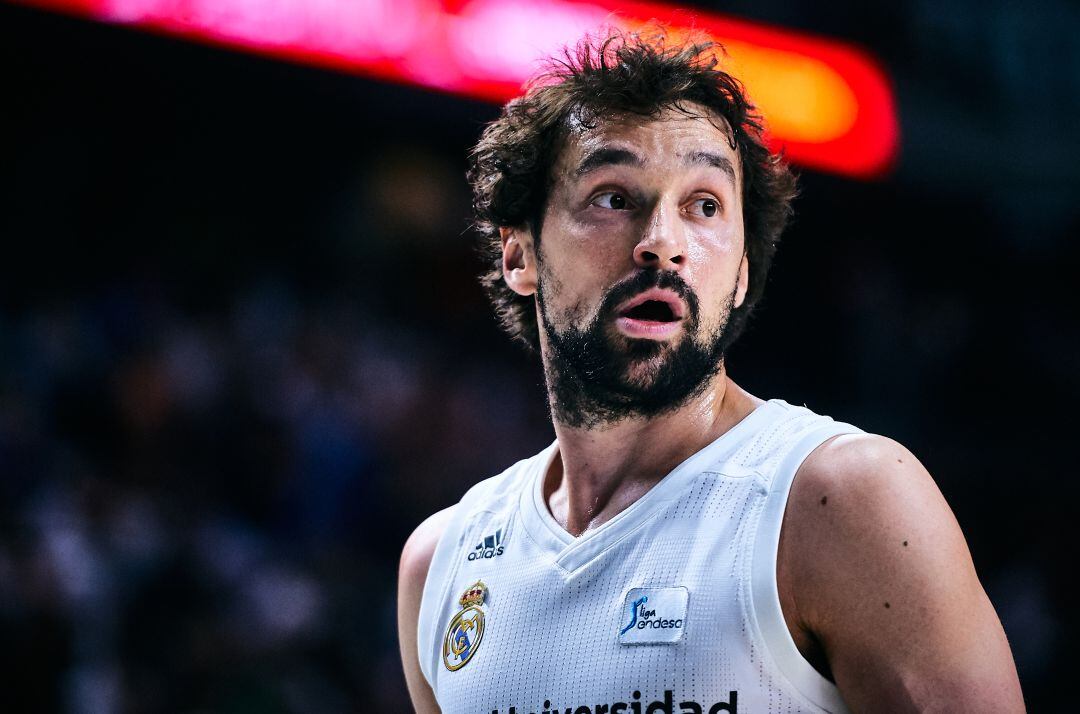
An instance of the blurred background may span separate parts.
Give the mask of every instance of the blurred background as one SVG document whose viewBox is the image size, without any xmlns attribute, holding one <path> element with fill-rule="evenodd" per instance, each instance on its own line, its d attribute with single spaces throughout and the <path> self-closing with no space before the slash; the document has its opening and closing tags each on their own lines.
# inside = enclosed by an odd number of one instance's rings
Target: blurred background
<svg viewBox="0 0 1080 714">
<path fill-rule="evenodd" d="M 539 365 L 501 335 L 478 286 L 464 174 L 466 153 L 498 104 L 241 53 L 0 2 L 0 659 L 0 711 L 85 712 L 409 712 L 397 651 L 394 596 L 397 559 L 406 536 L 425 516 L 456 501 L 469 485 L 544 447 L 552 439 Z M 870 181 L 804 168 L 796 221 L 785 236 L 758 317 L 728 358 L 732 377 L 761 398 L 780 397 L 902 441 L 927 465 L 955 510 L 984 583 L 1009 635 L 1031 712 L 1075 711 L 1078 622 L 1072 576 L 1077 562 L 1076 402 L 1080 392 L 1076 275 L 1080 226 L 1080 6 L 1066 1 L 928 0 L 888 4 L 702 0 L 696 8 L 852 41 L 876 55 L 893 83 L 900 126 L 899 152 L 891 172 Z"/>
</svg>

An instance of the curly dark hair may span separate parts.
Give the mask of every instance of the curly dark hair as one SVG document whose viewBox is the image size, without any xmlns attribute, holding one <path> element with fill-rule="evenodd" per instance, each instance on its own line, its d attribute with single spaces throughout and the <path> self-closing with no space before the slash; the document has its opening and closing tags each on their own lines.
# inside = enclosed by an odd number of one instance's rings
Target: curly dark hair
<svg viewBox="0 0 1080 714">
<path fill-rule="evenodd" d="M 551 170 L 573 125 L 594 126 L 606 117 L 631 114 L 654 118 L 669 107 L 690 114 L 689 103 L 698 104 L 725 121 L 730 143 L 741 160 L 745 247 L 749 265 L 749 287 L 743 304 L 731 311 L 727 330 L 729 345 L 742 331 L 751 312 L 762 295 L 765 281 L 782 232 L 791 216 L 791 203 L 796 193 L 795 177 L 779 155 L 771 153 L 764 143 L 762 119 L 748 99 L 740 82 L 718 68 L 717 44 L 701 40 L 669 45 L 662 30 L 645 35 L 615 30 L 603 36 L 588 37 L 551 62 L 551 69 L 531 82 L 524 95 L 507 103 L 498 119 L 488 125 L 470 155 L 468 177 L 473 193 L 474 225 L 480 235 L 480 253 L 487 266 L 480 279 L 505 330 L 533 350 L 540 348 L 534 298 L 519 296 L 504 283 L 501 262 L 502 251 L 499 227 L 529 227 L 539 242 L 543 211 L 551 185 Z"/>
</svg>

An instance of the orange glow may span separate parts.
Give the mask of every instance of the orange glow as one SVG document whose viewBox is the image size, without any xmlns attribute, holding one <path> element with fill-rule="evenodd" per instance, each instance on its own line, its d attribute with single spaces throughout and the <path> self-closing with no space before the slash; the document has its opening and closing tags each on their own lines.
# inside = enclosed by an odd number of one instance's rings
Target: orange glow
<svg viewBox="0 0 1080 714">
<path fill-rule="evenodd" d="M 771 145 L 804 166 L 861 178 L 877 176 L 890 169 L 898 151 L 899 135 L 892 91 L 884 72 L 866 52 L 840 41 L 703 12 L 691 13 L 658 4 L 620 0 L 15 0 L 25 4 L 284 59 L 501 102 L 520 94 L 523 83 L 540 68 L 540 60 L 589 33 L 613 25 L 633 30 L 661 21 L 672 39 L 706 36 L 724 45 L 723 67 L 741 80 L 766 121 Z"/>
<path fill-rule="evenodd" d="M 791 141 L 821 143 L 843 137 L 856 122 L 858 111 L 858 102 L 850 87 L 837 72 L 819 60 L 789 52 L 758 47 L 733 40 L 722 40 L 731 58 L 725 63 L 725 69 L 744 82 L 751 97 L 768 120 L 772 132 Z"/>
</svg>

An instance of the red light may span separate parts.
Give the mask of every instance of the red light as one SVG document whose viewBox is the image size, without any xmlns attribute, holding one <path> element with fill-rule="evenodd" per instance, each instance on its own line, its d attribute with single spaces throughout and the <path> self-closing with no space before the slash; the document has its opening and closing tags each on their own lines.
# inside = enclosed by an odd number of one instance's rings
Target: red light
<svg viewBox="0 0 1080 714">
<path fill-rule="evenodd" d="M 705 33 L 726 47 L 725 67 L 742 80 L 767 120 L 773 145 L 784 149 L 789 159 L 809 167 L 859 177 L 877 176 L 890 168 L 898 149 L 898 127 L 891 88 L 882 70 L 869 54 L 839 41 L 705 13 L 689 13 L 657 4 L 609 0 L 48 0 L 17 0 L 17 2 L 301 62 L 502 102 L 520 93 L 522 84 L 540 68 L 540 60 L 590 32 L 611 24 L 633 30 L 659 19 L 675 37 L 692 31 Z"/>
</svg>

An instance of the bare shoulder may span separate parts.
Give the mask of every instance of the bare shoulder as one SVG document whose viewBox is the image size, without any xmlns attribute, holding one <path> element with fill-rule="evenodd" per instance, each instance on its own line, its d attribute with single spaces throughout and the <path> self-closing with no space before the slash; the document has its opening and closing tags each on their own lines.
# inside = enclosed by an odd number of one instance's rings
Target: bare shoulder
<svg viewBox="0 0 1080 714">
<path fill-rule="evenodd" d="M 406 681 L 415 711 L 421 714 L 436 714 L 440 711 L 430 687 L 424 677 L 420 666 L 417 637 L 420 607 L 428 573 L 437 545 L 451 518 L 455 507 L 450 507 L 430 516 L 415 529 L 405 544 L 400 561 L 398 584 L 398 620 L 399 642 Z"/>
<path fill-rule="evenodd" d="M 886 437 L 861 434 L 835 437 L 821 446 L 806 459 L 795 478 L 784 519 L 777 574 L 792 618 L 819 642 L 843 697 L 854 710 L 880 708 L 884 701 L 897 711 L 1024 711 L 1012 655 L 996 614 L 979 581 L 962 530 L 932 477 L 909 449 Z"/>
<path fill-rule="evenodd" d="M 903 535 L 915 533 L 935 537 L 938 553 L 941 545 L 962 546 L 963 554 L 967 552 L 955 518 L 935 482 L 920 461 L 906 447 L 891 439 L 873 434 L 851 434 L 832 438 L 809 455 L 800 468 L 792 487 L 790 507 L 793 529 L 806 522 L 819 532 L 824 524 L 833 532 L 826 542 L 836 547 L 858 547 L 860 543 L 832 537 L 836 535 L 872 535 L 885 538 L 899 548 L 911 548 L 920 545 Z M 913 552 L 900 550 L 900 554 Z"/>
<path fill-rule="evenodd" d="M 455 506 L 451 506 L 428 517 L 415 529 L 405 543 L 400 560 L 399 575 L 399 582 L 419 587 L 422 591 L 436 547 L 452 516 Z"/>
</svg>

